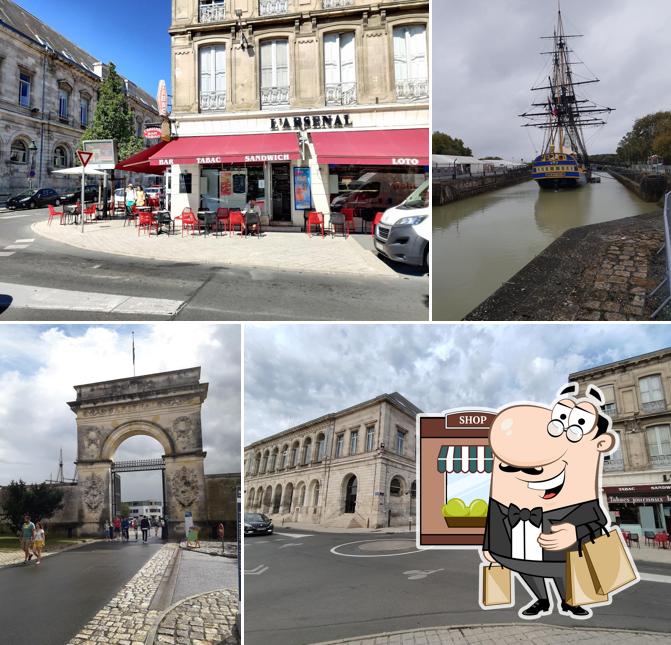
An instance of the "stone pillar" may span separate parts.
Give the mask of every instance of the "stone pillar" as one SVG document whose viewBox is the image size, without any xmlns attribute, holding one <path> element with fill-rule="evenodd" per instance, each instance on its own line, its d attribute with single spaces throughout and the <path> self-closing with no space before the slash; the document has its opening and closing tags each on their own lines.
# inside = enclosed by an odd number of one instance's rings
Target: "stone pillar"
<svg viewBox="0 0 671 645">
<path fill-rule="evenodd" d="M 204 470 L 204 452 L 181 456 L 165 456 L 165 485 L 166 507 L 164 514 L 167 519 L 170 539 L 178 539 L 184 536 L 184 516 L 186 511 L 191 511 L 194 524 L 201 529 L 201 533 L 208 526 L 206 488 Z"/>
<path fill-rule="evenodd" d="M 78 480 L 78 486 L 80 490 L 78 520 L 80 524 L 77 535 L 84 536 L 93 536 L 100 537 L 102 533 L 104 522 L 110 520 L 112 511 L 111 503 L 111 462 L 106 461 L 87 463 L 77 462 Z"/>
</svg>

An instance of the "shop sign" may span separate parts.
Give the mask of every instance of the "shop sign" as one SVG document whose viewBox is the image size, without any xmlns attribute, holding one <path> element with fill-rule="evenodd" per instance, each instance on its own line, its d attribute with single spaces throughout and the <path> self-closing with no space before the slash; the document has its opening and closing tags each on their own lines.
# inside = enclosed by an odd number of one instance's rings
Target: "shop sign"
<svg viewBox="0 0 671 645">
<path fill-rule="evenodd" d="M 162 131 L 160 127 L 150 127 L 145 129 L 143 134 L 145 139 L 160 139 L 162 136 Z"/>
<path fill-rule="evenodd" d="M 609 504 L 613 503 L 624 504 L 639 504 L 662 503 L 671 503 L 671 495 L 657 496 L 636 496 L 626 497 L 618 495 L 607 495 L 607 500 Z"/>
<path fill-rule="evenodd" d="M 392 165 L 415 166 L 420 166 L 420 161 L 416 158 L 392 158 Z"/>
<path fill-rule="evenodd" d="M 266 154 L 250 155 L 246 155 L 244 159 L 245 162 L 255 162 L 278 161 L 290 161 L 290 156 L 287 152 L 282 154 Z"/>
<path fill-rule="evenodd" d="M 311 184 L 311 171 L 309 167 L 294 167 L 294 201 L 296 210 L 307 210 L 312 207 Z"/>
<path fill-rule="evenodd" d="M 324 115 L 298 116 L 290 118 L 286 117 L 282 118 L 270 118 L 271 131 L 285 131 L 298 130 L 302 131 L 309 130 L 339 128 L 345 128 L 354 126 L 351 120 L 350 114 L 343 114 L 331 115 L 328 114 Z"/>
</svg>

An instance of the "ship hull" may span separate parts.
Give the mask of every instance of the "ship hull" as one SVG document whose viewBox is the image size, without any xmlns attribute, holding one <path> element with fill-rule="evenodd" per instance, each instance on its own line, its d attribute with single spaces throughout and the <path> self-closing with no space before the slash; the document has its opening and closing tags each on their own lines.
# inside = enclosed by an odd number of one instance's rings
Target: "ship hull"
<svg viewBox="0 0 671 645">
<path fill-rule="evenodd" d="M 544 190 L 549 190 L 574 189 L 586 185 L 587 181 L 584 174 L 576 177 L 534 177 L 540 188 Z"/>
<path fill-rule="evenodd" d="M 578 188 L 587 184 L 588 177 L 586 169 L 573 155 L 553 153 L 546 153 L 536 158 L 532 165 L 532 177 L 542 189 L 554 190 Z"/>
</svg>

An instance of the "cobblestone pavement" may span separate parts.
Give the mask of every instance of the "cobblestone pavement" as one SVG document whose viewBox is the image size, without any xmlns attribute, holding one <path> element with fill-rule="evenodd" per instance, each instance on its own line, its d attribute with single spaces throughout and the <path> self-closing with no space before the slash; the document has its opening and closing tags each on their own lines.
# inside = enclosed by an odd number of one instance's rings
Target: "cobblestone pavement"
<svg viewBox="0 0 671 645">
<path fill-rule="evenodd" d="M 363 637 L 324 642 L 318 645 L 468 645 L 472 644 L 483 645 L 499 645 L 521 643 L 536 645 L 544 645 L 588 642 L 592 645 L 606 645 L 611 643 L 652 644 L 669 643 L 669 635 L 660 633 L 580 628 L 566 628 L 535 623 L 527 625 L 514 624 L 500 625 L 481 625 L 454 627 L 443 627 L 413 630 L 373 635 Z"/>
<path fill-rule="evenodd" d="M 166 544 L 161 548 L 93 619 L 70 641 L 68 645 L 93 645 L 99 643 L 110 645 L 143 645 L 151 628 L 157 620 L 160 612 L 148 609 L 177 548 L 177 544 Z"/>
<path fill-rule="evenodd" d="M 232 590 L 218 590 L 185 599 L 166 613 L 160 622 L 153 638 L 147 645 L 159 644 L 176 645 L 239 645 L 237 621 L 239 610 L 237 597 Z"/>
<path fill-rule="evenodd" d="M 237 544 L 228 542 L 224 543 L 222 551 L 222 542 L 214 541 L 200 540 L 200 548 L 191 548 L 187 547 L 186 541 L 180 542 L 180 548 L 194 552 L 217 556 L 230 557 L 234 558 L 237 557 Z"/>
<path fill-rule="evenodd" d="M 374 254 L 357 243 L 354 238 L 308 236 L 304 233 L 266 232 L 261 239 L 223 236 L 162 235 L 158 236 L 138 235 L 135 226 L 124 226 L 122 221 L 105 221 L 88 225 L 82 235 L 80 227 L 67 225 L 48 225 L 46 219 L 32 225 L 33 232 L 55 241 L 91 251 L 165 261 L 190 262 L 215 265 L 312 272 L 323 274 L 349 274 L 377 276 L 393 276 L 397 273 Z"/>
</svg>

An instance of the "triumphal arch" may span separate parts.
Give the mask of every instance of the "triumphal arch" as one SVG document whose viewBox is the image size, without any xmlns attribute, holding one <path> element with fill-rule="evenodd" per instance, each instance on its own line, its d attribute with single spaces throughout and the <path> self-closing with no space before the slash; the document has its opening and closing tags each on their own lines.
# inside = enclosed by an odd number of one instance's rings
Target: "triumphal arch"
<svg viewBox="0 0 671 645">
<path fill-rule="evenodd" d="M 183 531 L 185 513 L 190 510 L 196 525 L 204 526 L 207 521 L 207 505 L 204 466 L 205 453 L 202 446 L 201 407 L 207 396 L 208 384 L 200 382 L 200 367 L 75 386 L 76 400 L 68 404 L 76 416 L 77 432 L 78 514 L 80 534 L 100 534 L 103 523 L 111 518 L 114 511 L 114 473 L 132 470 L 160 469 L 163 473 L 164 493 L 164 512 L 172 534 Z M 163 449 L 162 459 L 120 463 L 113 461 L 116 450 L 125 439 L 137 435 L 146 435 L 158 441 Z"/>
</svg>

